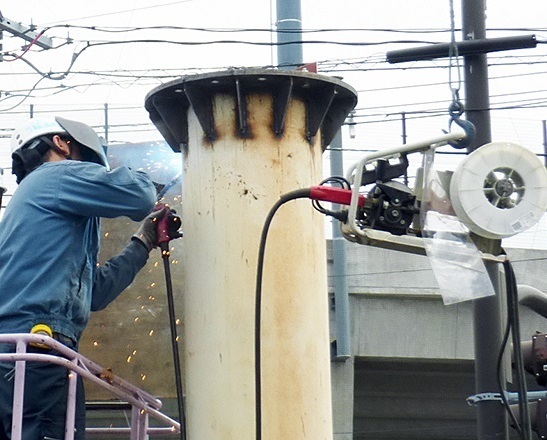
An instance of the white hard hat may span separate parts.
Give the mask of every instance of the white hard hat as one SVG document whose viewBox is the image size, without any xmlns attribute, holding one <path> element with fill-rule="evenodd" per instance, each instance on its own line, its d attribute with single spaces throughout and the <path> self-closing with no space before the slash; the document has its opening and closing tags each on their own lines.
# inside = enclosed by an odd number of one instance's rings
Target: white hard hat
<svg viewBox="0 0 547 440">
<path fill-rule="evenodd" d="M 35 139 L 43 135 L 49 134 L 64 133 L 65 131 L 57 122 L 54 118 L 34 118 L 29 120 L 15 130 L 11 138 L 11 149 L 12 153 L 20 148 L 25 146 Z"/>
<path fill-rule="evenodd" d="M 34 118 L 29 120 L 15 131 L 11 138 L 11 148 L 12 152 L 29 145 L 31 141 L 45 135 L 66 133 L 80 144 L 90 149 L 97 155 L 100 164 L 109 167 L 103 144 L 100 138 L 91 127 L 84 123 L 57 116 L 49 118 Z"/>
</svg>

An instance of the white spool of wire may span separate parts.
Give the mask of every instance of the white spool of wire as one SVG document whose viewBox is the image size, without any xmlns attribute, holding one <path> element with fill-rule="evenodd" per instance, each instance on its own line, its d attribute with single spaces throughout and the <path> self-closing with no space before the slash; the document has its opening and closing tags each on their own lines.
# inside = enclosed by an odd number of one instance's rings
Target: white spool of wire
<svg viewBox="0 0 547 440">
<path fill-rule="evenodd" d="M 544 165 L 533 152 L 517 144 L 506 142 L 496 142 L 482 146 L 469 155 L 458 165 L 452 177 L 450 187 L 450 198 L 456 215 L 474 233 L 487 238 L 498 239 L 512 236 L 529 228 L 538 222 L 547 208 L 547 172 Z"/>
</svg>

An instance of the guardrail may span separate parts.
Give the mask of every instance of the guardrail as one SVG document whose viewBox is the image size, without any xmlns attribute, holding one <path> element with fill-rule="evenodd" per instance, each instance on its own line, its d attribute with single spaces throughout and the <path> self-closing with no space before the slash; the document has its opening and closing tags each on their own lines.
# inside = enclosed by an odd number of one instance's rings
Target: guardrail
<svg viewBox="0 0 547 440">
<path fill-rule="evenodd" d="M 15 362 L 14 380 L 13 416 L 11 440 L 22 440 L 22 423 L 24 396 L 26 361 L 42 362 L 64 366 L 70 373 L 68 377 L 69 382 L 65 431 L 65 440 L 73 440 L 76 402 L 76 387 L 78 374 L 86 380 L 94 383 L 131 405 L 131 426 L 126 428 L 86 428 L 86 433 L 116 434 L 123 433 L 129 433 L 132 440 L 145 440 L 149 434 L 159 435 L 180 433 L 181 428 L 180 423 L 160 412 L 162 401 L 115 375 L 109 370 L 99 365 L 50 337 L 36 334 L 0 334 L 0 343 L 15 345 L 15 353 L 0 353 L 0 362 Z M 43 345 L 52 349 L 57 354 L 28 353 L 27 348 L 30 343 Z M 165 426 L 149 427 L 149 417 L 160 422 Z"/>
</svg>

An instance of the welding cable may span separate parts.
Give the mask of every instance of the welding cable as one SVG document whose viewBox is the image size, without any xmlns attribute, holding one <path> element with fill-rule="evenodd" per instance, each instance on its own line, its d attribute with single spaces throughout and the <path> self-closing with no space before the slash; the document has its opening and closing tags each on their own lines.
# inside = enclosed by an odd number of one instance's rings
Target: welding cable
<svg viewBox="0 0 547 440">
<path fill-rule="evenodd" d="M 499 391 L 503 406 L 504 406 L 519 437 L 522 438 L 522 433 L 521 429 L 520 424 L 515 415 L 507 398 L 504 387 L 503 383 L 502 366 L 503 362 L 503 358 L 511 332 L 511 324 L 508 318 L 506 325 L 500 349 L 498 354 L 497 363 L 497 382 Z"/>
<path fill-rule="evenodd" d="M 503 264 L 505 270 L 505 274 L 507 295 L 508 319 L 511 324 L 511 331 L 513 346 L 513 351 L 517 380 L 517 384 L 519 391 L 520 432 L 521 436 L 523 440 L 531 440 L 532 436 L 531 429 L 529 408 L 527 395 L 526 376 L 521 345 L 520 325 L 518 301 L 518 292 L 515 274 L 511 262 L 507 259 Z"/>
<path fill-rule="evenodd" d="M 177 399 L 177 406 L 180 428 L 180 440 L 186 440 L 186 417 L 184 407 L 184 393 L 182 387 L 182 373 L 178 343 L 178 338 L 176 324 L 177 320 L 175 314 L 175 307 L 173 289 L 169 258 L 170 259 L 169 242 L 163 242 L 159 245 L 162 255 L 162 259 L 164 263 L 164 268 L 166 287 L 171 340 L 171 344 L 174 366 L 175 384 Z"/>
<path fill-rule="evenodd" d="M 329 210 L 323 207 L 319 200 L 313 198 L 312 205 L 316 210 L 325 215 L 333 217 L 344 223 L 347 219 L 347 211 L 339 211 Z M 323 180 L 319 185 L 323 186 L 327 184 L 334 184 L 339 185 L 340 188 L 347 190 L 351 190 L 351 186 L 348 180 L 343 177 L 335 176 Z"/>
<path fill-rule="evenodd" d="M 518 305 L 518 292 L 515 274 L 511 262 L 507 259 L 503 264 L 505 275 L 507 298 L 507 322 L 497 361 L 497 380 L 501 398 L 504 406 L 519 437 L 523 440 L 531 440 L 532 436 L 531 432 L 530 419 L 524 364 L 521 347 Z M 519 390 L 519 400 L 518 404 L 519 410 L 520 420 L 517 419 L 507 399 L 503 383 L 502 370 L 503 357 L 510 335 L 512 336 L 513 351 L 513 359 L 516 369 L 517 386 Z"/>
<path fill-rule="evenodd" d="M 279 199 L 270 210 L 267 216 L 262 230 L 259 247 L 256 282 L 255 303 L 255 399 L 255 412 L 256 434 L 256 440 L 261 440 L 262 436 L 262 403 L 261 360 L 261 313 L 262 291 L 262 284 L 264 264 L 264 258 L 268 231 L 274 216 L 279 208 L 287 202 L 301 198 L 309 198 L 311 193 L 311 188 L 305 188 L 292 191 L 283 195 Z"/>
<path fill-rule="evenodd" d="M 184 395 L 182 385 L 182 373 L 178 343 L 177 324 L 173 288 L 170 265 L 170 254 L 169 245 L 172 240 L 182 237 L 182 233 L 178 231 L 182 223 L 180 217 L 176 216 L 176 212 L 170 209 L 166 204 L 159 203 L 159 198 L 154 211 L 165 211 L 164 215 L 157 221 L 156 230 L 156 242 L 161 252 L 164 268 L 170 330 L 174 369 L 177 400 L 177 405 L 180 428 L 180 440 L 186 440 L 186 418 L 184 408 Z"/>
<path fill-rule="evenodd" d="M 262 285 L 264 265 L 264 258 L 268 231 L 274 216 L 279 208 L 289 201 L 301 198 L 309 198 L 315 202 L 319 200 L 339 204 L 348 205 L 351 203 L 352 193 L 351 189 L 319 185 L 306 188 L 295 190 L 282 195 L 270 210 L 264 223 L 260 240 L 257 266 L 255 306 L 255 391 L 256 440 L 261 440 L 262 436 L 262 407 L 261 366 L 261 327 Z M 343 211 L 325 211 L 324 214 L 339 218 L 335 215 Z M 359 206 L 363 206 L 365 201 L 364 196 L 360 195 L 358 199 Z M 328 178 L 325 182 L 330 181 Z"/>
</svg>

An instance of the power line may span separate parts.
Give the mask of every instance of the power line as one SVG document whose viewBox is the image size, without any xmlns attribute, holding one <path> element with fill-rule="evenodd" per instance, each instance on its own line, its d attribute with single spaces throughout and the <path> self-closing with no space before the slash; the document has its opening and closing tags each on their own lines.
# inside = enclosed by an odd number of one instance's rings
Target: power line
<svg viewBox="0 0 547 440">
<path fill-rule="evenodd" d="M 187 3 L 195 0 L 179 0 L 173 2 L 158 4 L 151 6 L 147 6 L 139 8 L 133 8 L 125 10 L 109 12 L 108 13 L 91 15 L 89 16 L 84 16 L 67 19 L 62 20 L 66 22 L 69 21 L 82 20 L 91 18 L 95 18 L 123 14 L 128 13 L 132 13 L 136 11 L 153 9 L 157 9 L 162 7 L 169 6 L 182 3 Z M 55 25 L 55 23 L 50 23 L 51 25 Z"/>
</svg>

